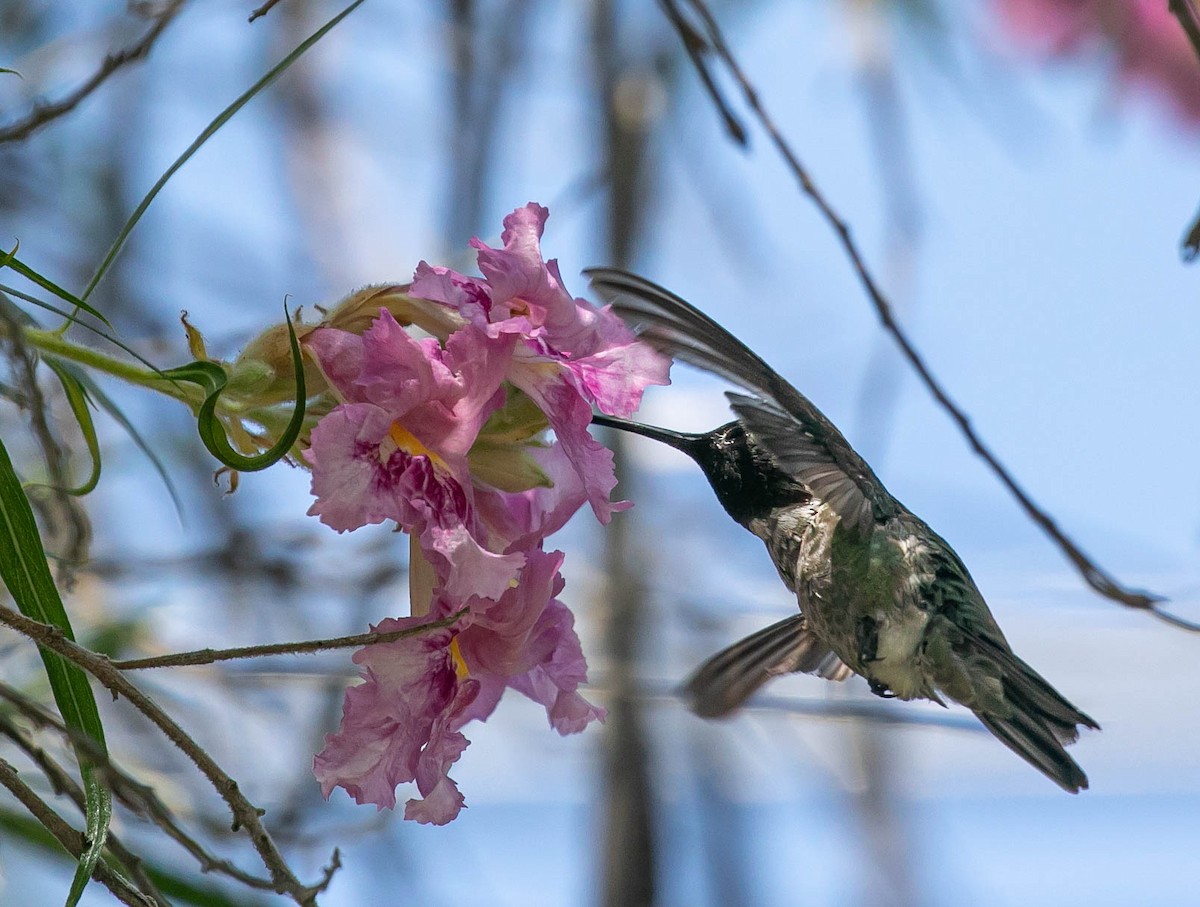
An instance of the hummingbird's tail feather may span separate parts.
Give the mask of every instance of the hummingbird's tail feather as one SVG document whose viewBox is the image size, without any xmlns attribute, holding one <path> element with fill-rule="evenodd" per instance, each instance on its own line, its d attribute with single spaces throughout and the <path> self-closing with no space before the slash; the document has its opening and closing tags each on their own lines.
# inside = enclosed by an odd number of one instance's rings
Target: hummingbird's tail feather
<svg viewBox="0 0 1200 907">
<path fill-rule="evenodd" d="M 683 686 L 693 712 L 705 718 L 722 717 L 736 710 L 758 689 L 774 676 L 794 672 L 815 673 L 827 679 L 843 681 L 853 673 L 810 629 L 804 616 L 797 614 L 753 634 L 719 652 L 702 665 Z"/>
<path fill-rule="evenodd" d="M 1076 742 L 1079 737 L 1079 726 L 1098 730 L 1099 726 L 1094 720 L 1071 704 L 1037 673 L 1014 655 L 1008 653 L 1010 658 L 1024 670 L 1008 672 L 1004 680 L 1005 697 L 1019 710 L 1036 715 L 1047 725 L 1058 741 L 1064 745 Z"/>
<path fill-rule="evenodd" d="M 1005 718 L 981 712 L 975 714 L 989 731 L 1012 750 L 1068 792 L 1075 793 L 1088 788 L 1087 775 L 1065 750 L 1063 744 L 1048 724 L 1037 715 L 1015 710 L 1009 717 Z"/>
<path fill-rule="evenodd" d="M 998 701 L 992 697 L 986 706 L 979 702 L 973 709 L 983 724 L 1002 742 L 1068 792 L 1075 793 L 1088 787 L 1087 775 L 1065 750 L 1065 746 L 1078 741 L 1080 727 L 1100 729 L 1096 722 L 1069 702 L 1032 668 L 999 641 L 976 635 L 972 640 L 977 653 L 998 668 L 1002 695 Z"/>
</svg>

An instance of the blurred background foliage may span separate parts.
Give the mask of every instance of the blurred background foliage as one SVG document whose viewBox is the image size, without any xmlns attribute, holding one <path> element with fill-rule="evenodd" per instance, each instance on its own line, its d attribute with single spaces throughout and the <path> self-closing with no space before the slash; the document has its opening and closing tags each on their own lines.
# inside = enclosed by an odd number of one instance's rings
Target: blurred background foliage
<svg viewBox="0 0 1200 907">
<path fill-rule="evenodd" d="M 749 146 L 736 145 L 659 6 L 627 0 L 448 0 L 435 4 L 371 0 L 237 116 L 168 184 L 91 300 L 133 348 L 163 368 L 188 361 L 181 310 L 225 359 L 279 317 L 280 305 L 327 306 L 366 283 L 406 281 L 420 258 L 465 268 L 471 235 L 494 239 L 503 214 L 532 198 L 552 209 L 544 245 L 578 295 L 581 267 L 602 263 L 639 269 L 711 312 L 786 374 L 842 427 L 898 495 L 956 544 L 1019 652 L 1106 728 L 1076 747 L 1093 790 L 1067 798 L 955 712 L 873 700 L 858 681 L 834 689 L 811 677 L 782 680 L 742 718 L 710 726 L 687 714 L 673 696 L 674 684 L 707 654 L 792 606 L 756 542 L 727 520 L 698 476 L 669 452 L 617 439 L 623 495 L 639 505 L 603 532 L 583 519 L 564 529 L 567 589 L 609 722 L 579 738 L 553 739 L 533 705 L 510 700 L 474 738 L 458 771 L 470 808 L 452 827 L 426 828 L 321 796 L 309 768 L 354 673 L 347 652 L 161 671 L 137 678 L 237 778 L 302 876 L 316 876 L 336 845 L 343 864 L 321 904 L 1182 904 L 1194 896 L 1193 848 L 1200 843 L 1196 639 L 1093 596 L 978 463 L 879 330 L 843 254 L 734 100 Z M 854 234 L 927 360 L 1027 487 L 1106 567 L 1196 615 L 1198 356 L 1195 287 L 1177 252 L 1199 196 L 1200 65 L 1165 1 L 973 0 L 813 0 L 713 4 L 734 52 Z M 185 408 L 107 380 L 100 383 L 167 466 L 180 508 L 128 432 L 100 417 L 105 472 L 97 490 L 64 513 L 46 498 L 39 511 L 80 641 L 115 657 L 340 635 L 406 612 L 405 545 L 383 526 L 336 537 L 308 517 L 307 475 L 282 464 L 225 494 Z M 145 190 L 223 107 L 341 7 L 317 0 L 283 0 L 250 24 L 251 3 L 4 0 L 0 15 L 0 85 L 0 233 L 35 270 L 81 288 Z M 248 856 L 215 795 L 134 710 L 101 701 L 111 751 L 216 853 L 240 863 Z M 60 901 L 73 869 L 15 802 L 0 795 L 0 903 Z M 150 865 L 176 903 L 282 903 L 220 879 L 138 817 L 118 810 L 113 829 Z M 725 419 L 719 385 L 677 369 L 676 387 L 650 395 L 646 420 L 705 430 Z M 29 424 L 30 388 L 16 368 L 3 376 L 0 430 L 26 480 L 47 475 Z M 40 701 L 47 693 L 33 646 L 1 631 L 5 683 Z M 71 476 L 87 474 L 87 451 L 51 381 L 41 388 Z M 33 783 L 38 771 L 13 741 L 25 733 L 52 753 L 63 744 L 2 708 L 0 754 Z M 94 884 L 83 903 L 112 903 Z"/>
</svg>

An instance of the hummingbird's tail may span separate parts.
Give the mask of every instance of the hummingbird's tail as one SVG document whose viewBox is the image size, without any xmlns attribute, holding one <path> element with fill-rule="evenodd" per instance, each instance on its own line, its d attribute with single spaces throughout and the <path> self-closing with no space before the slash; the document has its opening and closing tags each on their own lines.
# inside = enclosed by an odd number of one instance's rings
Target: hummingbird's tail
<svg viewBox="0 0 1200 907">
<path fill-rule="evenodd" d="M 1088 779 L 1083 770 L 1065 750 L 1065 746 L 1077 741 L 1080 727 L 1100 729 L 1096 722 L 1069 702 L 1035 671 L 1013 653 L 991 644 L 987 655 L 999 668 L 1003 695 L 998 703 L 993 697 L 986 706 L 978 704 L 972 709 L 980 720 L 998 739 L 1065 790 L 1072 793 L 1088 788 Z"/>
<path fill-rule="evenodd" d="M 853 673 L 810 629 L 804 616 L 797 614 L 753 634 L 719 652 L 702 665 L 684 686 L 692 711 L 701 717 L 714 718 L 727 715 L 742 705 L 753 693 L 774 676 L 794 672 L 815 673 L 827 679 L 843 681 Z"/>
</svg>

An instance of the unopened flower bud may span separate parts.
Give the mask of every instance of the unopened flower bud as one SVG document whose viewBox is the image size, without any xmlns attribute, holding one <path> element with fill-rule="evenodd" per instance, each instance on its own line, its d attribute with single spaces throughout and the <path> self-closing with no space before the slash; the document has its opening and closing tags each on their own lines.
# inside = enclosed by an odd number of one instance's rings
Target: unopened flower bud
<svg viewBox="0 0 1200 907">
<path fill-rule="evenodd" d="M 249 343 L 229 370 L 229 386 L 231 391 L 240 397 L 252 400 L 261 405 L 268 405 L 294 399 L 296 386 L 292 353 L 288 328 L 285 323 L 272 326 Z M 304 367 L 307 395 L 314 395 L 326 389 L 327 384 L 317 365 L 306 357 Z M 315 329 L 316 325 L 302 326 L 293 324 L 297 340 L 301 340 Z"/>
<path fill-rule="evenodd" d="M 428 300 L 416 299 L 408 295 L 409 285 L 375 285 L 365 287 L 348 296 L 333 309 L 322 325 L 361 336 L 378 317 L 381 308 L 387 309 L 403 327 L 414 325 L 443 341 L 463 324 L 463 318 L 453 309 Z"/>
</svg>

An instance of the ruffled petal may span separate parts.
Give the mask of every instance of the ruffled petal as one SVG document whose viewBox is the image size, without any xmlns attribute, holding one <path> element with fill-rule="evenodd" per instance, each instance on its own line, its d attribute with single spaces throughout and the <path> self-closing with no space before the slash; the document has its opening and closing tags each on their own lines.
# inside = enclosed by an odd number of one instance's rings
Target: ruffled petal
<svg viewBox="0 0 1200 907">
<path fill-rule="evenodd" d="M 437 571 L 445 593 L 452 598 L 463 600 L 473 596 L 489 599 L 497 599 L 510 589 L 525 561 L 523 553 L 496 554 L 483 547 L 462 524 L 445 528 L 433 526 L 426 530 L 420 538 L 422 548 Z"/>
<path fill-rule="evenodd" d="M 574 618 L 569 609 L 556 599 L 548 603 L 531 635 L 530 648 L 543 654 L 536 664 L 522 675 L 511 678 L 508 685 L 546 707 L 550 725 L 562 735 L 581 732 L 591 721 L 604 719 L 607 710 L 588 703 L 576 690 L 586 680 L 587 666 L 578 637 L 573 628 Z"/>
<path fill-rule="evenodd" d="M 537 403 L 546 415 L 564 452 L 582 481 L 589 502 L 597 519 L 607 525 L 613 513 L 632 506 L 627 502 L 611 502 L 608 497 L 616 484 L 613 453 L 593 438 L 588 431 L 592 415 L 591 407 L 559 367 L 528 369 L 513 377 L 514 382 Z"/>
<path fill-rule="evenodd" d="M 363 669 L 363 683 L 346 691 L 340 730 L 326 736 L 324 749 L 314 759 L 313 770 L 326 797 L 340 786 L 358 803 L 373 803 L 382 809 L 395 807 L 395 787 L 401 783 L 417 781 L 422 794 L 436 798 L 426 809 L 426 821 L 448 822 L 462 805 L 442 785 L 443 780 L 453 788 L 447 773 L 468 743 L 456 730 L 456 722 L 477 692 L 478 684 L 459 681 L 450 649 L 453 632 L 442 629 L 360 649 L 353 658 Z M 373 629 L 383 633 L 422 625 L 423 619 L 387 619 Z"/>
<path fill-rule="evenodd" d="M 380 443 L 389 433 L 392 418 L 373 404 L 348 404 L 335 408 L 312 429 L 310 448 L 304 453 L 312 468 L 312 492 L 316 499 L 307 513 L 319 517 L 323 523 L 340 532 L 378 523 L 396 516 L 394 489 L 397 478 L 389 461 L 381 458 Z"/>
</svg>

